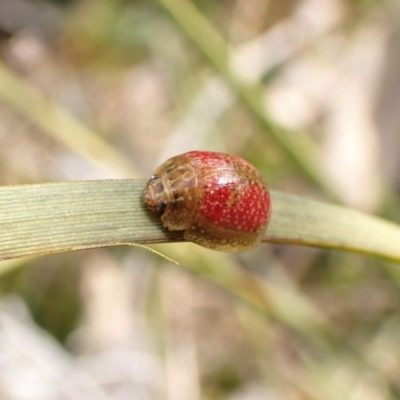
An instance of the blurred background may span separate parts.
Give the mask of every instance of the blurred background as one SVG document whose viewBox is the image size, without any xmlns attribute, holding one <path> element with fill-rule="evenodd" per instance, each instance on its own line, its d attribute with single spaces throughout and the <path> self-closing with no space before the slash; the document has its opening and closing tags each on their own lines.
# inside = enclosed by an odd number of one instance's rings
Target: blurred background
<svg viewBox="0 0 400 400">
<path fill-rule="evenodd" d="M 0 0 L 0 185 L 8 185 L 73 180 L 146 177 L 166 158 L 195 148 L 236 153 L 258 167 L 271 188 L 344 205 L 400 222 L 400 3 L 396 0 L 121 0 Z M 143 249 L 116 248 L 71 253 L 0 263 L 0 400 L 126 399 L 213 400 L 400 399 L 400 267 L 364 256 L 301 247 L 263 245 L 249 253 L 235 256 L 214 253 L 186 243 L 157 248 L 182 262 L 180 268 Z M 293 151 L 304 159 L 294 163 L 284 145 L 271 134 L 267 126 L 285 131 L 299 146 Z M 227 43 L 222 54 L 213 36 L 201 36 L 195 43 L 189 38 L 210 22 Z M 262 116 L 240 100 L 249 89 L 257 91 Z M 217 71 L 213 60 L 202 55 L 213 48 L 228 68 Z M 178 24 L 179 15 L 189 22 L 185 27 Z M 167 12 L 178 2 L 178 14 Z M 234 76 L 236 86 L 226 84 Z"/>
</svg>

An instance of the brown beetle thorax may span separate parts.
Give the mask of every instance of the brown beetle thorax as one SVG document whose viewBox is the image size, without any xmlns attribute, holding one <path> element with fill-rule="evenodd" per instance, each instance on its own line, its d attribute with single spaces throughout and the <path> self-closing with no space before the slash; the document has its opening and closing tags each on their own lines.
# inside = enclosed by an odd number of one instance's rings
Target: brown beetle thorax
<svg viewBox="0 0 400 400">
<path fill-rule="evenodd" d="M 164 188 L 165 184 L 161 176 L 157 175 L 153 175 L 150 179 L 146 187 L 144 194 L 144 199 L 147 205 L 151 210 L 156 212 L 163 213 L 166 205 L 169 200 L 169 191 Z"/>
<path fill-rule="evenodd" d="M 162 214 L 161 220 L 169 230 L 185 230 L 190 224 L 191 218 L 196 202 L 196 192 L 197 178 L 194 170 L 192 166 L 176 157 L 159 167 L 149 181 L 144 193 L 144 199 L 149 208 Z"/>
</svg>

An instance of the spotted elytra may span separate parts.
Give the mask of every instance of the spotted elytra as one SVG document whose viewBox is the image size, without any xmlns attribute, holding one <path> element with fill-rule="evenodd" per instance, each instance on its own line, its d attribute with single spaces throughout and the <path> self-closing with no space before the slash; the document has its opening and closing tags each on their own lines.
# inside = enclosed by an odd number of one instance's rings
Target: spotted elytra
<svg viewBox="0 0 400 400">
<path fill-rule="evenodd" d="M 184 239 L 208 248 L 228 252 L 240 252 L 252 249 L 261 242 L 271 214 L 271 202 L 268 190 L 259 172 L 249 163 L 238 156 L 208 151 L 192 151 L 169 159 L 156 170 L 148 182 L 144 192 L 144 201 L 151 210 L 160 213 L 163 226 L 172 231 L 184 231 Z"/>
</svg>

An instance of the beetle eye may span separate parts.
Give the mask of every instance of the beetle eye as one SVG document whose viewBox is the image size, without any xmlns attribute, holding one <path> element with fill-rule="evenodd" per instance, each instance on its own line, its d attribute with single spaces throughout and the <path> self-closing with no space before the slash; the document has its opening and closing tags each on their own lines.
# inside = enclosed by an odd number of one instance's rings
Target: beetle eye
<svg viewBox="0 0 400 400">
<path fill-rule="evenodd" d="M 162 201 L 157 204 L 157 211 L 162 214 L 162 212 L 163 214 L 166 208 L 167 204 L 167 202 L 166 201 Z"/>
<path fill-rule="evenodd" d="M 151 176 L 149 180 L 151 181 L 155 180 L 159 178 L 159 175 L 154 175 L 152 176 Z"/>
</svg>

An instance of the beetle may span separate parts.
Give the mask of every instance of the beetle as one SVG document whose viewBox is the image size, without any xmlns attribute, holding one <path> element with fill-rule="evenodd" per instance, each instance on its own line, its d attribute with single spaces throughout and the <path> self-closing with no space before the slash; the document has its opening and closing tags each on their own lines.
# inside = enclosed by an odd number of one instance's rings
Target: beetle
<svg viewBox="0 0 400 400">
<path fill-rule="evenodd" d="M 163 226 L 172 231 L 184 231 L 183 235 L 185 239 L 210 249 L 228 252 L 240 252 L 252 249 L 260 243 L 271 216 L 271 198 L 267 187 L 259 171 L 252 165 L 238 156 L 223 153 L 207 151 L 191 151 L 169 159 L 156 169 L 148 182 L 144 191 L 144 200 L 149 209 L 160 214 Z"/>
</svg>

